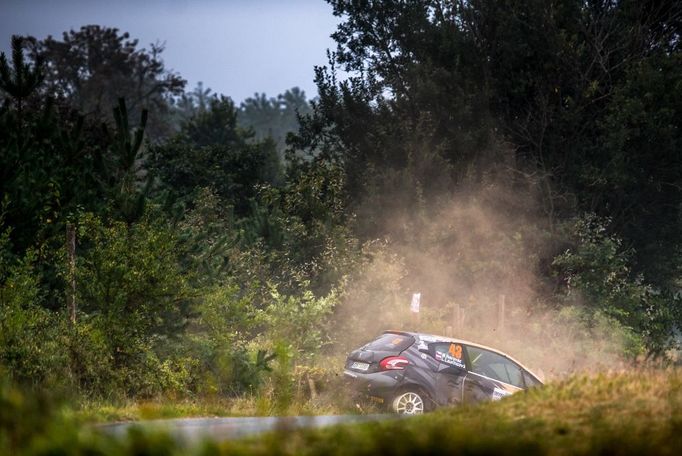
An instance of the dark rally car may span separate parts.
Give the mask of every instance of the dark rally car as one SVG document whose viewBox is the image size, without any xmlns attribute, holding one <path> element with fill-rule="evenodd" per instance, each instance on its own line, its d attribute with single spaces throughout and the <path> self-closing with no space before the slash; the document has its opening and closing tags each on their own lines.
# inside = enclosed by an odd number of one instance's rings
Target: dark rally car
<svg viewBox="0 0 682 456">
<path fill-rule="evenodd" d="M 387 404 L 395 412 L 401 414 L 419 414 L 441 405 L 453 405 L 500 399 L 521 390 L 542 385 L 542 381 L 533 373 L 508 355 L 497 350 L 467 341 L 434 335 L 399 331 L 387 331 L 373 341 L 350 353 L 346 362 L 344 373 L 354 387 L 379 402 Z"/>
</svg>

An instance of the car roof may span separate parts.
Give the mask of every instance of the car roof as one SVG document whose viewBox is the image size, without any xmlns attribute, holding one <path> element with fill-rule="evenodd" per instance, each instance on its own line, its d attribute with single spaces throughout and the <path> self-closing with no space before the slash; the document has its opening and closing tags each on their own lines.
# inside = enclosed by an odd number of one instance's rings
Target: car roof
<svg viewBox="0 0 682 456">
<path fill-rule="evenodd" d="M 384 330 L 384 334 L 388 333 L 406 335 L 414 337 L 418 339 L 425 338 L 433 338 L 437 342 L 452 342 L 479 348 L 493 352 L 507 358 L 517 364 L 532 375 L 537 380 L 544 384 L 544 381 L 540 380 L 540 377 L 530 369 L 514 358 L 506 353 L 494 348 L 466 340 L 433 334 L 396 330 Z"/>
</svg>

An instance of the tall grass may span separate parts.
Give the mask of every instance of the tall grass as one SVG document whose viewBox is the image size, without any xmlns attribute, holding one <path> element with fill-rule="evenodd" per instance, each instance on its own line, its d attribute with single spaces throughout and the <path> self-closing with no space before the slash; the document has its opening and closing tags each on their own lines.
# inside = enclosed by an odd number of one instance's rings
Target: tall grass
<svg viewBox="0 0 682 456">
<path fill-rule="evenodd" d="M 26 455 L 31 454 L 195 454 L 199 455 L 244 454 L 355 454 L 364 455 L 387 454 L 629 454 L 678 454 L 682 444 L 682 370 L 634 370 L 626 372 L 576 376 L 561 382 L 486 404 L 442 410 L 420 417 L 315 430 L 279 432 L 242 441 L 210 442 L 190 447 L 161 434 L 153 434 L 138 430 L 124 438 L 116 438 L 98 433 L 92 426 L 83 424 L 70 412 L 42 395 L 30 395 L 4 384 L 0 388 L 0 454 Z M 276 408 L 280 405 L 274 399 L 271 406 Z"/>
<path fill-rule="evenodd" d="M 274 435 L 245 442 L 229 442 L 220 447 L 224 454 L 239 451 L 255 454 L 425 454 L 677 454 L 682 447 L 682 374 L 681 370 L 659 371 L 638 370 L 633 372 L 577 376 L 562 382 L 507 398 L 502 401 L 453 409 L 443 409 L 422 417 L 282 435 Z"/>
</svg>

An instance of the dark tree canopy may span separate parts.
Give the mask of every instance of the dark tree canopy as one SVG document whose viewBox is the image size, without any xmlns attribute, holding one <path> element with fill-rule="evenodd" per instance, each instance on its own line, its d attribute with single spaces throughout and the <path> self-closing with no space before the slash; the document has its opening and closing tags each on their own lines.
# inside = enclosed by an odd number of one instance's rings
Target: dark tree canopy
<svg viewBox="0 0 682 456">
<path fill-rule="evenodd" d="M 239 124 L 244 127 L 253 129 L 257 140 L 270 138 L 275 142 L 279 155 L 283 157 L 288 134 L 298 131 L 299 125 L 299 116 L 310 114 L 311 110 L 304 91 L 295 87 L 275 97 L 268 98 L 265 93 L 255 94 L 253 98 L 248 98 L 241 103 L 238 112 Z"/>
<path fill-rule="evenodd" d="M 368 2 L 329 0 L 335 14 L 343 19 L 333 36 L 338 45 L 328 67 L 316 69 L 319 97 L 314 114 L 306 119 L 295 144 L 316 155 L 342 161 L 347 173 L 348 192 L 357 203 L 379 186 L 386 193 L 404 194 L 404 180 L 388 179 L 389 174 L 407 172 L 416 192 L 406 200 L 418 201 L 421 195 L 437 195 L 470 180 L 476 181 L 492 169 L 514 170 L 511 175 L 532 181 L 542 195 L 542 205 L 549 227 L 583 210 L 611 218 L 611 229 L 621 234 L 637 252 L 637 269 L 661 285 L 677 278 L 681 247 L 682 164 L 679 102 L 682 73 L 679 57 L 682 8 L 678 2 L 650 1 L 510 1 L 484 0 L 455 2 L 435 0 Z M 343 81 L 337 80 L 337 67 L 351 75 Z"/>
<path fill-rule="evenodd" d="M 250 207 L 250 199 L 255 196 L 258 184 L 275 183 L 279 180 L 280 166 L 274 143 L 269 139 L 262 141 L 251 141 L 253 133 L 237 126 L 237 111 L 232 101 L 226 97 L 212 97 L 205 110 L 199 112 L 182 126 L 180 133 L 167 143 L 154 148 L 153 170 L 176 198 L 186 201 L 201 188 L 211 188 L 226 202 L 233 205 L 238 214 L 244 215 Z"/>
<path fill-rule="evenodd" d="M 124 96 L 135 119 L 145 107 L 152 112 L 148 132 L 154 137 L 171 133 L 162 118 L 168 114 L 170 98 L 181 94 L 185 85 L 184 79 L 166 69 L 162 60 L 163 44 L 152 44 L 149 50 L 138 47 L 139 41 L 115 28 L 109 28 L 88 24 L 77 31 L 73 30 L 64 33 L 61 40 L 51 37 L 41 40 L 30 39 L 33 43 L 32 56 L 45 62 L 45 84 L 42 89 L 46 94 L 55 98 L 87 116 L 110 119 L 111 107 L 116 105 L 118 99 Z"/>
<path fill-rule="evenodd" d="M 591 366 L 605 356 L 636 363 L 645 356 L 668 360 L 670 348 L 679 348 L 682 325 L 682 3 L 658 0 L 328 0 L 340 21 L 327 67 L 315 68 L 319 97 L 311 101 L 296 87 L 274 98 L 259 93 L 239 105 L 201 85 L 186 93 L 184 80 L 164 67 L 159 44 L 143 50 L 129 35 L 110 28 L 89 25 L 55 38 L 14 37 L 10 56 L 0 55 L 0 377 L 100 398 L 211 397 L 255 392 L 277 349 L 278 367 L 267 385 L 273 403 L 290 402 L 294 375 L 311 380 L 323 371 L 309 369 L 333 342 L 345 349 L 380 326 L 446 328 L 456 322 L 459 331 L 520 345 L 544 362 L 547 354 L 575 344 L 573 354 L 559 361 L 565 370 Z M 424 291 L 425 319 L 414 319 L 406 305 L 416 289 Z"/>
</svg>

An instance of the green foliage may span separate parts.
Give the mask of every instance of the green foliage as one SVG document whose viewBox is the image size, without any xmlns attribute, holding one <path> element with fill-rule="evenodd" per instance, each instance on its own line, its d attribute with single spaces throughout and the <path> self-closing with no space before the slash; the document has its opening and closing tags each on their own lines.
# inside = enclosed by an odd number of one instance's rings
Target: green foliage
<svg viewBox="0 0 682 456">
<path fill-rule="evenodd" d="M 83 303 L 82 310 L 87 313 L 95 313 L 106 320 L 111 319 L 119 322 L 120 330 L 135 333 L 167 335 L 175 332 L 186 324 L 183 311 L 189 296 L 186 281 L 180 272 L 177 263 L 177 241 L 169 227 L 150 218 L 129 226 L 121 222 L 106 223 L 91 214 L 86 214 L 79 220 L 78 233 L 82 243 L 91 247 L 80 259 L 77 275 L 79 298 Z"/>
<path fill-rule="evenodd" d="M 77 271 L 78 299 L 81 318 L 102 336 L 111 361 L 113 383 L 124 390 L 144 394 L 151 394 L 163 389 L 158 383 L 166 377 L 158 369 L 169 369 L 161 356 L 164 347 L 187 323 L 190 293 L 186 280 L 180 271 L 177 259 L 177 241 L 167 226 L 148 219 L 132 225 L 121 222 L 106 223 L 91 214 L 85 214 L 79 221 L 78 230 L 80 242 L 90 247 L 79 259 Z"/>
<path fill-rule="evenodd" d="M 556 257 L 553 264 L 563 276 L 565 283 L 565 295 L 569 302 L 586 305 L 590 318 L 606 317 L 617 321 L 628 331 L 635 331 L 643 337 L 650 355 L 661 356 L 673 342 L 672 336 L 675 325 L 679 324 L 671 310 L 678 306 L 678 300 L 654 288 L 632 272 L 630 265 L 632 253 L 624 249 L 620 240 L 607 232 L 606 222 L 592 216 L 586 216 L 575 223 L 572 234 L 574 238 L 575 247 Z"/>
<path fill-rule="evenodd" d="M 452 192 L 464 193 L 483 182 L 486 175 L 515 170 L 503 178 L 521 187 L 533 187 L 543 210 L 543 220 L 553 232 L 558 223 L 584 210 L 609 217 L 624 241 L 635 248 L 635 268 L 648 281 L 669 290 L 677 287 L 680 245 L 680 156 L 678 149 L 680 125 L 679 3 L 618 2 L 582 3 L 569 0 L 514 2 L 486 1 L 445 3 L 433 0 L 405 2 L 353 2 L 329 0 L 340 22 L 333 36 L 338 49 L 330 55 L 329 66 L 315 69 L 320 96 L 293 144 L 310 155 L 342 164 L 353 209 L 370 206 L 368 217 L 360 217 L 359 236 L 376 237 L 384 232 L 381 221 L 403 207 L 415 209 L 421 201 L 431 205 Z"/>
<path fill-rule="evenodd" d="M 67 354 L 61 350 L 60 318 L 40 306 L 42 296 L 34 266 L 36 259 L 36 252 L 28 251 L 25 256 L 12 265 L 4 265 L 0 271 L 0 373 L 5 372 L 15 381 L 25 384 L 40 385 L 58 381 L 65 372 L 64 366 L 68 361 Z"/>
<path fill-rule="evenodd" d="M 268 340 L 287 345 L 299 357 L 313 357 L 325 344 L 329 342 L 325 325 L 337 302 L 337 297 L 334 291 L 327 296 L 316 298 L 311 291 L 306 291 L 300 296 L 284 296 L 275 287 L 271 285 L 270 292 L 271 300 L 266 308 L 260 311 L 259 317 L 264 327 L 263 334 Z M 305 332 L 300 330 L 306 328 Z"/>
<path fill-rule="evenodd" d="M 236 213 L 241 216 L 245 215 L 258 185 L 266 183 L 273 183 L 279 180 L 279 164 L 273 144 L 269 141 L 250 143 L 248 132 L 237 127 L 237 112 L 230 98 L 211 99 L 209 108 L 184 124 L 180 133 L 172 140 L 165 144 L 155 147 L 153 151 L 154 160 L 152 169 L 159 177 L 174 199 L 188 205 L 200 188 L 211 188 L 226 203 L 234 207 Z"/>
<path fill-rule="evenodd" d="M 277 366 L 275 369 L 272 383 L 275 394 L 274 412 L 279 415 L 286 413 L 290 406 L 294 398 L 293 389 L 294 380 L 291 365 L 292 354 L 290 349 L 291 345 L 286 342 L 282 341 L 277 344 L 275 351 L 277 358 Z"/>
<path fill-rule="evenodd" d="M 570 343 L 576 349 L 562 358 L 562 372 L 599 361 L 599 357 L 663 357 L 682 321 L 679 305 L 681 221 L 679 5 L 673 3 L 544 1 L 408 2 L 354 2 L 330 0 L 339 23 L 329 67 L 315 69 L 320 98 L 308 104 L 303 92 L 294 88 L 273 99 L 259 93 L 239 106 L 199 85 L 193 93 L 181 94 L 185 81 L 164 69 L 159 45 L 147 51 L 119 30 L 90 25 L 56 39 L 13 38 L 11 61 L 0 57 L 0 195 L 2 199 L 2 234 L 0 238 L 0 369 L 17 382 L 34 386 L 57 385 L 91 398 L 260 395 L 263 410 L 288 411 L 303 394 L 300 383 L 317 375 L 308 367 L 335 342 L 345 351 L 386 327 L 444 331 L 461 309 L 467 320 L 456 325 L 464 335 L 523 350 L 540 363 L 544 358 L 531 345 L 555 352 Z M 67 221 L 77 224 L 77 322 L 67 323 L 63 306 L 68 284 L 63 232 Z M 509 297 L 508 330 L 498 332 L 491 321 L 499 294 Z M 407 304 L 413 291 L 425 292 L 421 320 L 409 314 Z M 583 211 L 596 213 L 567 229 L 567 222 Z M 130 447 L 148 448 L 144 436 Z"/>
<path fill-rule="evenodd" d="M 598 192 L 592 205 L 596 208 L 611 207 L 610 216 L 622 220 L 621 236 L 636 247 L 636 271 L 646 273 L 646 279 L 661 288 L 674 288 L 682 273 L 679 260 L 681 250 L 679 209 L 682 205 L 682 191 L 679 184 L 682 174 L 682 161 L 679 150 L 682 139 L 679 126 L 682 117 L 682 56 L 678 53 L 668 54 L 657 53 L 638 62 L 628 70 L 627 81 L 615 90 L 607 113 L 600 126 L 604 130 L 598 146 L 607 161 L 603 167 L 587 169 L 584 178 Z"/>
<path fill-rule="evenodd" d="M 271 274 L 263 281 L 273 281 L 285 287 L 286 291 L 294 293 L 308 285 L 318 295 L 326 294 L 343 279 L 359 252 L 358 242 L 353 232 L 353 217 L 345 211 L 344 175 L 340 167 L 319 162 L 310 163 L 301 162 L 290 164 L 286 186 L 280 189 L 270 186 L 261 187 L 250 217 L 241 223 L 243 240 L 250 244 L 263 245 L 267 250 L 266 260 L 270 265 Z"/>
<path fill-rule="evenodd" d="M 269 376 L 276 343 L 283 342 L 299 360 L 308 359 L 330 339 L 326 322 L 336 300 L 332 290 L 354 245 L 351 233 L 342 223 L 345 219 L 340 168 L 302 163 L 293 164 L 285 184 L 273 140 L 253 141 L 253 133 L 237 126 L 238 111 L 227 97 L 212 97 L 184 123 L 174 140 L 155 144 L 153 158 L 147 155 L 147 113 L 138 99 L 130 98 L 126 69 L 130 64 L 146 74 L 137 82 L 143 87 L 165 74 L 155 49 L 151 55 L 136 49 L 136 42 L 114 30 L 92 26 L 65 35 L 63 40 L 15 40 L 15 69 L 3 59 L 4 94 L 10 102 L 0 112 L 3 204 L 1 369 L 18 382 L 38 386 L 53 384 L 92 398 L 148 397 L 162 394 L 176 396 L 196 393 L 229 396 L 257 391 Z M 75 325 L 67 321 L 64 308 L 68 270 L 63 234 L 67 220 L 77 226 L 76 271 L 76 300 L 78 311 Z M 282 118 L 291 123 L 296 110 L 305 104 L 304 94 L 292 90 L 282 100 Z M 146 103 L 174 92 L 180 82 L 172 77 L 149 93 Z M 304 336 L 286 339 L 296 320 L 317 328 Z M 104 95 L 93 106 L 92 92 L 107 85 Z M 160 212 L 152 199 L 163 199 L 171 214 Z M 31 49 L 34 66 L 24 62 L 24 47 Z M 45 60 L 46 83 L 40 85 L 41 61 Z M 110 119 L 106 103 L 119 99 Z M 13 90 L 20 78 L 28 83 L 26 90 Z M 84 49 L 92 47 L 92 59 L 84 61 Z M 84 117 L 69 107 L 88 107 Z M 45 95 L 50 91 L 58 96 L 56 105 Z M 72 61 L 72 74 L 62 65 Z"/>
<path fill-rule="evenodd" d="M 179 126 L 189 121 L 199 113 L 205 112 L 208 108 L 211 100 L 217 96 L 213 94 L 211 88 L 204 88 L 203 82 L 199 81 L 194 89 L 190 92 L 186 92 L 180 95 L 178 99 L 174 100 L 175 116 L 179 124 Z"/>
<path fill-rule="evenodd" d="M 64 210 L 70 210 L 86 201 L 93 201 L 102 196 L 95 178 L 92 149 L 84 142 L 82 118 L 65 113 L 59 116 L 50 100 L 38 100 L 36 81 L 41 70 L 38 63 L 32 67 L 24 61 L 22 40 L 17 38 L 13 42 L 15 67 L 11 72 L 17 80 L 12 84 L 19 84 L 20 78 L 27 86 L 15 91 L 7 80 L 0 88 L 11 100 L 0 112 L 0 192 L 2 196 L 4 219 L 7 225 L 13 228 L 11 235 L 13 249 L 20 254 L 29 246 L 36 246 L 52 236 L 61 225 L 59 218 Z M 9 77 L 10 69 L 6 68 Z"/>
<path fill-rule="evenodd" d="M 24 44 L 22 38 L 18 36 L 12 36 L 12 65 L 11 69 L 4 52 L 0 54 L 0 90 L 4 91 L 8 97 L 14 100 L 17 104 L 18 110 L 21 111 L 21 105 L 24 100 L 28 99 L 42 82 L 44 77 L 42 66 L 42 60 L 37 60 L 32 68 L 25 60 L 23 49 Z"/>
<path fill-rule="evenodd" d="M 180 76 L 166 69 L 161 58 L 164 46 L 152 43 L 150 50 L 138 47 L 138 40 L 130 38 L 129 33 L 121 33 L 118 29 L 87 24 L 78 30 L 72 30 L 63 33 L 61 39 L 50 36 L 40 42 L 34 38 L 26 38 L 34 43 L 32 53 L 33 59 L 45 62 L 45 83 L 41 90 L 44 94 L 57 97 L 59 102 L 92 118 L 97 123 L 103 121 L 112 122 L 111 109 L 120 97 L 127 97 L 132 110 L 131 117 L 137 119 L 143 110 L 148 109 L 153 112 L 147 132 L 154 139 L 170 135 L 172 131 L 168 124 L 169 105 L 168 98 L 181 94 L 186 82 Z"/>
<path fill-rule="evenodd" d="M 256 310 L 253 306 L 253 291 L 240 292 L 239 287 L 232 285 L 222 285 L 206 295 L 197 309 L 198 315 L 190 331 L 191 353 L 199 362 L 195 374 L 196 390 L 201 393 L 213 395 L 217 394 L 233 396 L 242 393 L 255 391 L 262 379 L 262 374 L 269 370 L 268 362 L 272 359 L 266 352 L 258 350 L 254 354 L 250 353 L 249 344 L 257 329 Z"/>
<path fill-rule="evenodd" d="M 108 173 L 111 177 L 109 185 L 115 188 L 115 192 L 112 197 L 122 219 L 130 224 L 142 215 L 146 198 L 152 181 L 151 176 L 148 176 L 146 185 L 141 192 L 138 188 L 140 169 L 138 163 L 141 158 L 141 149 L 143 144 L 144 132 L 147 124 L 148 110 L 142 110 L 139 126 L 131 131 L 127 107 L 124 98 L 119 98 L 117 107 L 113 109 L 116 131 L 110 141 L 113 160 L 113 169 Z"/>
<path fill-rule="evenodd" d="M 28 454 L 40 438 L 44 438 L 49 429 L 54 432 L 54 425 L 56 425 L 55 408 L 51 399 L 45 394 L 38 392 L 34 394 L 27 394 L 14 386 L 5 377 L 0 377 L 0 452 L 7 454 L 18 454 L 19 450 Z"/>
<path fill-rule="evenodd" d="M 311 109 L 304 92 L 297 87 L 295 87 L 275 97 L 268 98 L 265 93 L 255 94 L 253 98 L 248 98 L 241 103 L 238 113 L 238 121 L 241 126 L 252 129 L 255 134 L 255 139 L 259 141 L 269 138 L 275 142 L 277 151 L 280 158 L 284 158 L 287 136 L 298 131 L 299 125 L 298 117 L 310 114 Z"/>
</svg>

